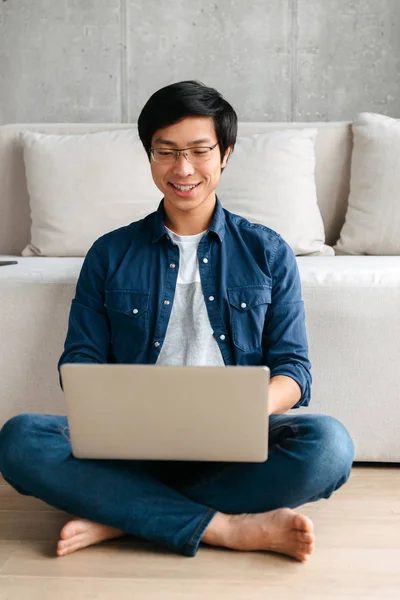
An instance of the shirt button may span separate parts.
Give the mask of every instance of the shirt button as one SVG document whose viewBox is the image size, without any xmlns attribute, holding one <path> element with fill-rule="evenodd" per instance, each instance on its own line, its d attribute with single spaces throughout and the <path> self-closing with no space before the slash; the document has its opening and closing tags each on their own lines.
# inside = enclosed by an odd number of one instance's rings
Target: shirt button
<svg viewBox="0 0 400 600">
<path fill-rule="evenodd" d="M 160 343 L 159 342 L 155 342 L 154 345 L 155 347 L 159 347 L 160 345 Z"/>
<path fill-rule="evenodd" d="M 137 314 L 139 312 L 137 308 L 136 308 L 135 309 L 134 308 L 132 312 L 134 313 L 132 314 Z"/>
<path fill-rule="evenodd" d="M 175 263 L 170 263 L 170 268 L 175 268 L 176 267 Z"/>
<path fill-rule="evenodd" d="M 170 301 L 168 300 L 164 300 L 164 304 L 167 305 L 171 304 L 170 303 Z"/>
<path fill-rule="evenodd" d="M 210 302 L 214 301 L 214 296 L 209 296 L 208 300 L 209 298 L 209 301 L 212 301 Z"/>
<path fill-rule="evenodd" d="M 221 334 L 223 335 L 220 335 L 220 340 L 224 341 L 225 339 L 225 335 Z"/>
<path fill-rule="evenodd" d="M 207 264 L 208 263 L 208 259 L 207 258 L 203 258 L 203 263 Z"/>
<path fill-rule="evenodd" d="M 247 306 L 247 304 L 243 302 L 242 304 L 241 302 L 241 308 L 246 308 Z"/>
</svg>

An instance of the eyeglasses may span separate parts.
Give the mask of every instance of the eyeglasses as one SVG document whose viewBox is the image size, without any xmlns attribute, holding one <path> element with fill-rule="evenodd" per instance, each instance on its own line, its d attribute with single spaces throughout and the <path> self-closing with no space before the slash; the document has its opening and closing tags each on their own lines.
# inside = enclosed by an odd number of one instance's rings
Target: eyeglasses
<svg viewBox="0 0 400 600">
<path fill-rule="evenodd" d="M 151 155 L 154 161 L 158 163 L 169 164 L 174 164 L 182 152 L 188 163 L 197 164 L 206 162 L 210 159 L 211 151 L 218 145 L 218 141 L 213 147 L 194 147 L 183 149 L 153 148 L 150 149 Z"/>
</svg>

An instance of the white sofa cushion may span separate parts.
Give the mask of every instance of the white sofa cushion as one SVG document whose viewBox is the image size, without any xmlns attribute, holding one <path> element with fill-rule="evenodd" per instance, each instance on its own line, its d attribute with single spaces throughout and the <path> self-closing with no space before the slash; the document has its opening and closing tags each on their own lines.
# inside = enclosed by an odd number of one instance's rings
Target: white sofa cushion
<svg viewBox="0 0 400 600">
<path fill-rule="evenodd" d="M 312 399 L 309 407 L 297 409 L 293 414 L 312 413 L 332 415 L 340 420 L 348 429 L 356 445 L 356 460 L 400 462 L 400 458 L 398 370 L 400 315 L 400 257 L 361 256 L 297 257 L 307 318 L 307 329 L 313 377 Z M 59 385 L 57 364 L 62 352 L 68 324 L 68 317 L 83 259 L 79 257 L 64 258 L 0 256 L 5 259 L 16 259 L 19 264 L 0 268 L 0 288 L 2 303 L 0 314 L 0 332 L 6 343 L 0 344 L 1 383 L 0 388 L 0 425 L 16 414 L 24 412 L 40 412 L 48 414 L 66 414 L 65 400 Z"/>
<path fill-rule="evenodd" d="M 147 158 L 137 134 L 137 128 L 79 135 L 64 135 L 44 134 L 26 131 L 21 134 L 32 218 L 31 241 L 22 252 L 22 256 L 85 256 L 92 243 L 104 233 L 139 219 L 156 209 L 161 196 L 152 179 Z M 218 191 L 224 207 L 253 221 L 261 223 L 279 232 L 291 246 L 296 255 L 334 254 L 333 249 L 326 245 L 323 222 L 317 202 L 314 174 L 316 128 L 299 129 L 289 128 L 255 135 L 239 136 L 235 150 L 222 177 Z"/>
<path fill-rule="evenodd" d="M 286 128 L 281 130 L 246 136 L 239 136 L 234 150 L 222 175 L 218 189 L 223 205 L 229 210 L 245 217 L 253 222 L 264 224 L 282 235 L 296 255 L 334 255 L 333 249 L 325 244 L 324 226 L 318 205 L 315 180 L 315 151 L 314 146 L 317 133 L 317 128 L 297 129 Z"/>
<path fill-rule="evenodd" d="M 371 113 L 360 113 L 353 124 L 354 144 L 351 168 L 350 195 L 346 218 L 339 239 L 334 247 L 338 254 L 400 255 L 400 120 L 385 116 Z"/>
<path fill-rule="evenodd" d="M 141 218 L 153 211 L 159 200 L 160 194 L 151 177 L 148 159 L 135 129 L 129 129 L 76 135 L 55 135 L 24 131 L 21 135 L 32 219 L 31 241 L 22 252 L 22 256 L 85 256 L 89 248 L 98 237 L 107 232 L 121 227 Z"/>
</svg>

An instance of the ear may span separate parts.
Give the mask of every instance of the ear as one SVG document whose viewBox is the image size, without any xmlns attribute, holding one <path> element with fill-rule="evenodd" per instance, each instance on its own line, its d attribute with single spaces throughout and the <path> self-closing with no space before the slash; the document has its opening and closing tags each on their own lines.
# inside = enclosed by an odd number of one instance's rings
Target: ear
<svg viewBox="0 0 400 600">
<path fill-rule="evenodd" d="M 225 168 L 227 163 L 227 161 L 232 150 L 232 146 L 229 146 L 226 151 L 221 164 L 221 168 Z"/>
</svg>

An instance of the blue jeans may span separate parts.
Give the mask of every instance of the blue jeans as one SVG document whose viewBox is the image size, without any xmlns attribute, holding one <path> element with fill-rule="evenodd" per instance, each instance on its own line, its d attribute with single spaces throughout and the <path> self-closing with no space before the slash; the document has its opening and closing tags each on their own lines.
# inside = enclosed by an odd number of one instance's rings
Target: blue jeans
<svg viewBox="0 0 400 600">
<path fill-rule="evenodd" d="M 5 480 L 21 494 L 34 496 L 67 513 L 120 529 L 128 534 L 141 537 L 159 544 L 185 556 L 195 556 L 205 529 L 217 511 L 231 514 L 264 512 L 283 507 L 294 507 L 328 497 L 348 480 L 354 457 L 354 445 L 345 427 L 335 418 L 318 414 L 299 415 L 287 413 L 282 415 L 271 415 L 269 425 L 269 456 L 267 461 L 260 463 L 76 459 L 71 452 L 67 417 L 38 414 L 20 414 L 6 422 L 0 432 L 0 470 Z"/>
</svg>

